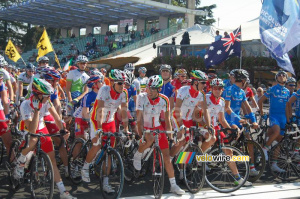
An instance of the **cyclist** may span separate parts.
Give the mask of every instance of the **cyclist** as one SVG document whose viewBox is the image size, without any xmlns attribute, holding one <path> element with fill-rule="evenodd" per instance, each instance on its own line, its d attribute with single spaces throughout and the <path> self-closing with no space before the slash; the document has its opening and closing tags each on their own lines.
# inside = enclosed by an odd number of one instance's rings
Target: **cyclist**
<svg viewBox="0 0 300 199">
<path fill-rule="evenodd" d="M 76 60 L 76 64 L 80 67 L 76 70 L 72 70 L 68 73 L 67 77 L 66 88 L 66 95 L 67 95 L 69 111 L 71 111 L 72 113 L 73 108 L 80 106 L 80 105 L 79 101 L 83 98 L 86 93 L 87 95 L 88 90 L 87 86 L 85 84 L 89 77 L 85 72 L 86 67 L 87 65 L 88 59 L 87 57 L 83 55 L 79 55 Z"/>
<path fill-rule="evenodd" d="M 38 61 L 38 68 L 46 68 L 50 67 L 49 64 L 49 58 L 47 56 L 43 56 L 39 58 Z"/>
<path fill-rule="evenodd" d="M 89 151 L 86 158 L 84 165 L 81 171 L 82 180 L 86 182 L 90 182 L 89 171 L 89 167 L 97 152 L 101 148 L 99 136 L 101 132 L 116 132 L 116 127 L 114 117 L 118 107 L 121 105 L 121 111 L 124 128 L 124 132 L 128 132 L 128 120 L 127 115 L 128 105 L 128 96 L 127 91 L 124 87 L 125 82 L 126 78 L 126 75 L 123 71 L 116 69 L 110 71 L 111 86 L 102 86 L 98 93 L 91 115 L 90 124 L 90 132 L 91 138 L 93 145 Z M 114 192 L 108 181 L 108 177 L 104 177 L 103 182 L 103 191 L 109 193 Z M 115 139 L 112 136 L 111 141 L 111 145 L 114 146 Z M 106 174 L 107 176 L 110 174 Z"/>
<path fill-rule="evenodd" d="M 249 78 L 249 75 L 247 71 L 242 69 L 236 69 L 231 74 L 234 80 L 233 79 L 234 84 L 233 85 L 228 87 L 225 91 L 225 117 L 231 128 L 235 129 L 242 128 L 241 124 L 239 124 L 244 122 L 245 121 L 241 119 L 240 114 L 241 107 L 243 108 L 245 117 L 251 120 L 252 124 L 252 126 L 254 129 L 258 128 L 258 124 L 256 122 L 256 118 L 247 100 L 246 101 L 246 96 L 244 90 L 241 88 L 244 88 L 248 78 Z M 254 164 L 253 145 L 249 145 L 249 151 L 251 159 L 250 166 L 250 175 L 253 176 L 258 175 L 259 171 L 256 171 Z M 249 135 L 246 135 L 248 139 L 251 139 Z"/>
<path fill-rule="evenodd" d="M 212 120 L 212 127 L 213 125 L 215 131 L 215 135 L 214 136 L 210 136 L 208 132 L 207 132 L 203 135 L 205 139 L 201 146 L 202 151 L 206 152 L 205 151 L 214 144 L 216 140 L 217 132 L 220 128 L 218 125 L 218 120 L 224 128 L 231 128 L 225 118 L 224 111 L 225 105 L 225 101 L 221 96 L 224 89 L 224 84 L 222 80 L 218 78 L 213 78 L 215 79 L 211 80 L 209 88 L 211 89 L 211 93 L 210 94 L 206 94 L 206 102 L 209 113 Z M 233 174 L 237 184 L 242 183 L 244 180 L 240 175 L 237 168 L 235 163 L 233 162 L 228 162 L 228 166 L 229 166 Z M 221 139 L 222 143 L 224 141 L 223 139 L 225 136 L 223 132 L 220 132 Z M 243 185 L 246 186 L 252 186 L 251 182 L 245 181 L 247 182 Z M 224 151 L 228 155 L 233 155 L 231 154 L 233 153 L 228 150 Z M 199 109 L 199 107 L 196 108 Z"/>
<path fill-rule="evenodd" d="M 158 129 L 160 130 L 164 130 L 159 120 L 160 113 L 163 111 L 165 115 L 165 122 L 166 126 L 165 131 L 171 131 L 170 112 L 170 106 L 168 98 L 164 95 L 159 93 L 161 88 L 163 85 L 163 79 L 158 75 L 154 75 L 149 78 L 147 84 L 146 93 L 142 93 L 138 95 L 137 114 L 138 132 L 140 137 L 142 136 L 142 132 L 144 128 L 148 130 L 154 130 Z M 174 173 L 174 169 L 172 164 L 170 160 L 170 155 L 169 146 L 166 134 L 163 133 L 159 135 L 159 145 L 162 151 L 164 160 L 165 168 L 167 172 L 171 186 L 170 191 L 179 195 L 186 193 L 176 183 Z M 145 143 L 140 143 L 138 151 L 135 154 L 133 163 L 136 170 L 141 170 L 141 161 L 143 152 L 151 146 L 154 141 L 154 137 L 150 134 L 145 135 Z M 142 119 L 144 121 L 143 125 Z"/>
<path fill-rule="evenodd" d="M 0 72 L 4 73 L 3 74 L 3 81 L 5 85 L 5 88 L 7 88 L 9 93 L 9 102 L 15 101 L 14 100 L 14 94 L 11 82 L 9 73 L 3 68 L 5 66 L 9 64 L 7 63 L 2 55 L 0 55 Z"/>
<path fill-rule="evenodd" d="M 185 136 L 183 130 L 184 132 L 185 127 L 189 128 L 194 125 L 193 117 L 196 106 L 200 106 L 206 122 L 208 129 L 212 130 L 211 127 L 211 120 L 207 108 L 205 96 L 203 89 L 205 86 L 208 79 L 206 74 L 199 70 L 193 70 L 190 74 L 192 79 L 191 86 L 184 86 L 179 89 L 176 97 L 176 101 L 175 108 L 172 114 L 172 118 L 173 126 L 175 126 L 175 130 L 179 131 L 177 136 L 178 138 L 179 144 L 173 146 L 170 154 L 172 158 L 177 154 L 182 146 L 184 146 L 189 139 L 189 129 Z M 184 178 L 183 177 L 183 170 L 184 169 L 180 168 L 180 179 Z"/>
<path fill-rule="evenodd" d="M 285 86 L 290 92 L 290 97 L 292 97 L 295 92 L 294 92 L 296 88 L 296 79 L 292 77 L 288 77 L 286 82 Z"/>
<path fill-rule="evenodd" d="M 132 63 L 129 63 L 124 66 L 124 70 L 128 70 L 132 72 L 134 74 L 135 67 L 134 66 Z M 133 84 L 135 85 L 137 92 L 137 94 L 139 94 L 141 89 L 140 86 L 140 82 L 136 79 L 134 79 Z"/>
<path fill-rule="evenodd" d="M 8 127 L 7 122 L 4 121 L 4 120 L 9 118 L 9 104 L 7 94 L 3 80 L 4 74 L 3 72 L 0 72 L 0 93 L 1 97 L 0 106 L 0 120 L 3 120 L 1 121 L 0 122 L 0 137 L 1 137 L 3 142 L 6 149 L 7 154 L 9 154 L 10 147 L 11 145 L 12 139 L 10 131 L 8 131 Z"/>
<path fill-rule="evenodd" d="M 256 108 L 252 108 L 253 112 L 257 112 L 255 111 L 259 110 L 257 103 L 255 99 L 255 98 L 254 94 L 252 90 L 249 86 L 250 82 L 250 79 L 248 78 L 245 85 L 244 85 L 243 89 L 245 93 L 246 97 L 246 99 L 252 103 L 253 107 L 254 107 Z"/>
<path fill-rule="evenodd" d="M 16 99 L 17 105 L 19 104 L 19 101 L 21 97 L 26 96 L 28 91 L 30 82 L 31 82 L 34 75 L 35 70 L 35 66 L 33 64 L 29 63 L 26 67 L 26 71 L 22 73 L 18 76 L 18 91 Z"/>
<path fill-rule="evenodd" d="M 285 127 L 287 120 L 286 115 L 286 105 L 289 99 L 290 93 L 288 89 L 284 87 L 287 80 L 287 73 L 283 71 L 279 71 L 275 76 L 275 80 L 276 80 L 278 84 L 268 89 L 266 93 L 262 96 L 258 103 L 260 110 L 260 114 L 263 115 L 264 113 L 262 104 L 268 97 L 270 102 L 269 115 L 270 128 L 268 130 L 268 139 L 265 146 L 263 148 L 265 155 L 267 161 L 268 159 L 268 155 L 267 153 L 273 141 L 275 140 L 280 141 L 284 133 Z M 283 172 L 286 171 L 278 167 L 277 162 L 274 161 L 272 164 L 271 169 L 278 172 Z"/>
<path fill-rule="evenodd" d="M 13 70 L 14 66 L 10 64 L 4 69 L 6 69 L 10 76 L 10 78 L 14 94 L 16 94 L 17 90 L 17 86 L 16 79 L 13 74 L 12 68 Z"/>
<path fill-rule="evenodd" d="M 179 78 L 177 78 L 172 81 L 172 85 L 174 86 L 176 90 L 180 89 L 182 86 L 182 81 L 186 79 L 187 75 L 187 71 L 184 69 L 179 69 L 174 73 L 177 73 L 177 77 Z"/>
<path fill-rule="evenodd" d="M 23 101 L 20 108 L 21 112 L 21 116 L 26 128 L 28 133 L 34 134 L 38 133 L 49 134 L 44 122 L 45 110 L 48 110 L 54 118 L 56 124 L 59 128 L 60 134 L 66 134 L 64 127 L 50 100 L 50 96 L 54 91 L 53 87 L 46 81 L 42 79 L 33 78 L 32 85 L 32 93 L 31 97 L 27 100 Z M 54 172 L 54 180 L 59 190 L 61 199 L 76 199 L 76 197 L 71 196 L 70 192 L 67 192 L 65 187 L 62 181 L 59 171 L 57 167 L 52 141 L 50 137 L 41 138 L 41 149 L 46 153 L 47 153 L 51 160 Z M 34 150 L 37 139 L 31 138 L 29 142 L 29 146 L 23 150 L 17 160 L 17 165 L 14 171 L 14 178 L 18 179 L 22 178 L 24 174 L 24 168 L 26 159 L 26 155 L 31 151 Z M 67 138 L 67 135 L 63 137 Z"/>
<path fill-rule="evenodd" d="M 106 77 L 107 70 L 105 68 L 101 68 L 100 71 L 103 75 L 104 77 L 104 79 L 105 85 L 110 86 L 110 82 L 109 78 Z"/>
<path fill-rule="evenodd" d="M 206 90 L 206 94 L 207 93 L 211 92 L 210 83 L 213 79 L 217 78 L 217 75 L 215 70 L 213 69 L 209 69 L 207 72 L 208 79 L 205 90 Z"/>
<path fill-rule="evenodd" d="M 138 69 L 139 77 L 136 79 L 139 81 L 141 89 L 141 92 L 145 92 L 146 86 L 146 85 L 148 78 L 146 75 L 147 69 L 145 67 L 141 67 Z"/>
</svg>

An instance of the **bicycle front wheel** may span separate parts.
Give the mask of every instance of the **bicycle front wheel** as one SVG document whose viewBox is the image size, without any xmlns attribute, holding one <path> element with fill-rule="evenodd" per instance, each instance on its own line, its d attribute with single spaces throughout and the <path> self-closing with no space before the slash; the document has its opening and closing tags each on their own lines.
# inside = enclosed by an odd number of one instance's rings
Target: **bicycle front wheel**
<svg viewBox="0 0 300 199">
<path fill-rule="evenodd" d="M 16 160 L 19 155 L 19 151 L 20 141 L 18 140 L 13 140 L 9 153 L 9 155 L 6 162 L 6 168 L 8 172 L 8 178 L 10 186 L 10 188 L 14 193 L 20 186 L 20 180 L 15 179 L 13 175 L 14 170 L 17 164 L 17 160 Z"/>
<path fill-rule="evenodd" d="M 248 178 L 249 174 L 249 163 L 246 161 L 227 161 L 219 159 L 214 161 L 208 162 L 206 163 L 209 169 L 206 173 L 205 179 L 207 184 L 216 191 L 223 193 L 227 193 L 235 191 L 242 187 L 245 183 Z M 245 156 L 241 151 L 234 147 L 228 146 L 222 146 L 221 152 L 219 148 L 213 148 L 208 154 L 215 157 L 221 157 L 225 155 L 234 156 Z M 244 181 L 238 182 L 234 176 L 234 172 L 238 172 L 243 169 L 243 176 L 241 175 Z"/>
<path fill-rule="evenodd" d="M 119 198 L 122 192 L 123 187 L 124 183 L 124 169 L 122 160 L 120 155 L 115 149 L 111 148 L 109 150 L 108 148 L 98 164 L 99 170 L 98 169 L 100 180 L 100 185 L 101 193 L 105 199 L 106 198 L 112 199 L 115 198 Z M 106 186 L 107 188 L 107 184 L 111 188 L 109 191 L 103 187 Z"/>
<path fill-rule="evenodd" d="M 195 155 L 191 163 L 189 164 L 185 164 L 184 166 L 183 173 L 186 186 L 188 190 L 192 193 L 196 193 L 200 191 L 200 190 L 203 186 L 205 179 L 205 164 L 202 162 L 197 162 L 196 156 L 199 155 L 203 155 L 202 151 L 201 150 L 198 146 L 193 144 L 184 152 L 195 152 Z"/>
<path fill-rule="evenodd" d="M 156 146 L 153 151 L 153 162 L 152 171 L 153 187 L 154 195 L 156 199 L 161 198 L 164 186 L 164 166 L 163 155 L 160 148 L 157 146 Z"/>
<path fill-rule="evenodd" d="M 33 161 L 32 161 L 30 186 L 31 188 L 31 194 L 32 198 L 47 199 L 52 199 L 53 195 L 54 183 L 54 176 L 53 167 L 51 161 L 49 157 L 45 152 L 41 151 L 40 151 L 38 156 L 33 156 Z"/>
</svg>

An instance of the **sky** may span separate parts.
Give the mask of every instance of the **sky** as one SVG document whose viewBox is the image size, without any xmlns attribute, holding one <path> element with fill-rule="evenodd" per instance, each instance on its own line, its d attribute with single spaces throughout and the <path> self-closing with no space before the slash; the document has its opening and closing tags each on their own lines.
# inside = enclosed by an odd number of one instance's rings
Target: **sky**
<svg viewBox="0 0 300 199">
<path fill-rule="evenodd" d="M 213 11 L 214 18 L 216 19 L 216 23 L 213 25 L 217 28 L 224 29 L 228 28 L 229 29 L 233 29 L 237 28 L 241 24 L 256 18 L 259 17 L 260 12 L 262 5 L 261 0 L 201 0 L 201 4 L 200 7 L 204 6 L 208 6 L 214 4 L 217 6 Z M 220 19 L 218 25 L 218 18 Z"/>
</svg>

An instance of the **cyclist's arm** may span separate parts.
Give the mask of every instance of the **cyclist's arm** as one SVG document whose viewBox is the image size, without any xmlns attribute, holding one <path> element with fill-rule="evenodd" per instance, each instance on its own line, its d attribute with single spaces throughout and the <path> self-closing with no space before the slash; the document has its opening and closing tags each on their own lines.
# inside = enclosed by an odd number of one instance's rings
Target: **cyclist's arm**
<svg viewBox="0 0 300 199">
<path fill-rule="evenodd" d="M 16 95 L 17 89 L 17 84 L 18 83 L 14 82 L 12 84 L 14 95 Z"/>
<path fill-rule="evenodd" d="M 83 93 L 75 99 L 80 100 L 88 93 L 88 87 L 86 86 L 85 85 Z"/>
<path fill-rule="evenodd" d="M 258 107 L 258 105 L 254 97 L 253 95 L 253 97 L 249 97 L 250 100 L 254 106 L 254 108 Z"/>
<path fill-rule="evenodd" d="M 89 118 L 89 107 L 83 107 L 82 110 L 82 119 L 88 120 Z"/>
<path fill-rule="evenodd" d="M 18 82 L 18 86 L 19 84 L 17 95 L 17 99 L 15 100 L 20 100 L 20 97 L 24 96 L 23 95 L 23 82 L 19 81 Z"/>
<path fill-rule="evenodd" d="M 54 107 L 55 106 L 52 106 L 48 109 L 50 113 L 53 117 L 57 126 L 58 126 L 60 130 L 65 128 L 64 127 L 64 126 L 60 117 Z"/>
<path fill-rule="evenodd" d="M 67 97 L 69 102 L 72 102 L 71 91 L 72 81 L 68 81 L 67 79 L 66 84 L 66 91 Z"/>
<path fill-rule="evenodd" d="M 179 126 L 179 127 L 182 126 L 183 123 L 181 115 L 181 108 L 183 101 L 184 100 L 182 100 L 178 98 L 177 97 L 176 102 L 174 112 L 176 118 L 174 119 L 176 119 Z"/>
<path fill-rule="evenodd" d="M 137 95 L 133 96 L 132 96 L 134 101 L 135 107 L 136 109 L 137 101 Z"/>
<path fill-rule="evenodd" d="M 288 124 L 290 121 L 291 116 L 292 118 L 292 105 L 296 100 L 297 99 L 296 96 L 292 96 L 286 104 L 286 116 Z"/>
<path fill-rule="evenodd" d="M 205 121 L 207 126 L 210 127 L 211 125 L 211 118 L 207 107 L 206 100 L 198 102 L 200 103 L 200 106 L 202 110 Z"/>
<path fill-rule="evenodd" d="M 224 114 L 224 112 L 219 112 L 218 114 L 219 122 L 221 123 L 222 127 L 227 128 L 231 128 L 227 121 L 226 120 Z"/>
<path fill-rule="evenodd" d="M 53 104 L 55 108 L 56 111 L 60 117 L 61 118 L 62 118 L 61 105 L 59 98 L 57 98 L 53 100 Z"/>
<path fill-rule="evenodd" d="M 169 97 L 170 107 L 171 112 L 172 111 L 174 107 L 174 97 Z"/>
<path fill-rule="evenodd" d="M 164 130 L 168 131 L 171 131 L 172 130 L 170 118 L 170 111 L 167 111 L 163 114 L 165 114 L 165 119 L 166 129 Z M 167 134 L 168 137 L 172 139 L 172 134 Z"/>
<path fill-rule="evenodd" d="M 14 101 L 14 93 L 12 87 L 11 81 L 9 80 L 7 80 L 6 83 L 9 93 L 10 100 L 13 101 Z"/>
<path fill-rule="evenodd" d="M 97 114 L 97 122 L 98 128 L 102 128 L 103 111 L 104 105 L 104 101 L 102 100 L 98 100 L 97 105 L 98 103 L 96 112 Z"/>
<path fill-rule="evenodd" d="M 66 99 L 66 97 L 64 91 L 60 85 L 61 84 L 57 84 L 59 93 L 61 94 L 61 99 L 64 99 L 62 100 Z"/>
<path fill-rule="evenodd" d="M 138 110 L 136 111 L 137 117 L 137 126 L 138 134 L 141 138 L 143 131 L 143 112 L 142 110 Z"/>
<path fill-rule="evenodd" d="M 225 110 L 228 115 L 231 115 L 232 111 L 233 112 L 230 106 L 231 105 L 231 101 L 227 100 L 225 100 Z"/>
<path fill-rule="evenodd" d="M 127 113 L 128 107 L 128 103 L 126 102 L 127 103 L 122 103 L 121 106 L 121 112 L 122 120 L 124 128 L 124 131 L 127 132 L 128 130 L 128 117 Z"/>
<path fill-rule="evenodd" d="M 263 102 L 268 98 L 264 95 L 259 99 L 258 104 L 261 116 L 262 114 L 263 116 Z"/>
<path fill-rule="evenodd" d="M 34 113 L 32 118 L 30 117 L 29 119 L 25 120 L 24 119 L 24 123 L 27 128 L 29 133 L 34 134 L 35 134 L 38 126 L 39 120 L 39 113 L 41 112 L 36 109 L 34 109 Z"/>
<path fill-rule="evenodd" d="M 246 112 L 245 114 L 244 112 L 244 115 L 249 114 L 253 111 L 252 110 L 247 100 L 242 102 L 242 108 L 243 106 Z"/>
<path fill-rule="evenodd" d="M 1 101 L 3 105 L 5 115 L 9 114 L 9 107 L 7 93 L 5 89 L 4 88 L 1 92 Z"/>
</svg>

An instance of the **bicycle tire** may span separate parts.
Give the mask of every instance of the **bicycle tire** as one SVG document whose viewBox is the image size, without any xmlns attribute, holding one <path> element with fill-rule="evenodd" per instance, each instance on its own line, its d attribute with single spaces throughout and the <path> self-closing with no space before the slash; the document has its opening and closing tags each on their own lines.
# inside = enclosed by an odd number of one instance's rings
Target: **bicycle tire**
<svg viewBox="0 0 300 199">
<path fill-rule="evenodd" d="M 290 154 L 294 153 L 294 150 L 297 145 L 299 148 L 299 144 L 295 142 L 289 142 L 285 143 L 285 141 L 282 141 L 277 144 L 273 147 L 272 148 L 269 153 L 269 159 L 268 161 L 271 172 L 273 176 L 280 179 L 284 181 L 292 181 L 296 180 L 300 178 L 300 170 L 297 166 L 300 160 L 292 157 L 294 156 Z M 272 169 L 272 164 L 275 160 L 277 154 L 278 155 L 277 160 L 277 166 L 280 168 L 285 170 L 285 172 L 277 172 Z M 291 150 L 288 150 L 289 146 Z"/>
<path fill-rule="evenodd" d="M 184 164 L 183 175 L 184 175 L 184 179 L 187 189 L 192 193 L 196 193 L 200 191 L 204 184 L 205 180 L 205 164 L 202 162 L 197 162 L 196 155 L 203 155 L 202 151 L 197 145 L 193 144 L 184 152 L 194 152 L 196 153 L 191 163 L 192 164 Z"/>
<path fill-rule="evenodd" d="M 8 179 L 10 187 L 10 188 L 13 192 L 17 191 L 20 187 L 20 185 L 21 185 L 19 180 L 15 180 L 15 179 L 13 176 L 14 169 L 16 165 L 16 158 L 17 156 L 18 158 L 20 142 L 19 140 L 13 140 L 11 146 L 8 157 L 6 163 L 6 168 L 8 172 Z M 13 154 L 15 157 L 13 158 L 12 159 Z"/>
<path fill-rule="evenodd" d="M 69 177 L 72 183 L 76 185 L 80 184 L 82 181 L 81 174 L 81 170 L 84 164 L 86 157 L 87 153 L 87 149 L 84 144 L 85 144 L 86 141 L 81 138 L 77 138 L 72 146 L 68 156 L 68 167 Z M 75 148 L 77 144 L 80 144 L 81 146 L 79 152 L 79 154 L 75 156 L 75 158 L 74 160 L 73 153 Z"/>
<path fill-rule="evenodd" d="M 30 186 L 31 194 L 32 198 L 44 198 L 51 199 L 53 198 L 54 182 L 54 172 L 53 167 L 51 161 L 49 157 L 45 152 L 41 151 L 39 151 L 39 158 L 35 155 L 33 156 L 32 165 L 30 169 L 31 170 L 30 177 Z M 46 184 L 47 182 L 48 186 L 44 188 L 40 187 Z M 37 196 L 40 192 L 42 196 Z M 43 193 L 43 192 L 47 192 L 48 193 Z"/>
<path fill-rule="evenodd" d="M 239 189 L 244 185 L 248 178 L 249 174 L 249 163 L 245 161 L 238 162 L 242 164 L 243 165 L 237 165 L 237 168 L 241 168 L 244 167 L 245 169 L 244 181 L 241 183 L 237 185 L 233 184 L 237 181 L 236 180 L 233 175 L 228 172 L 229 171 L 231 172 L 229 168 L 226 167 L 228 167 L 228 163 L 224 161 L 220 162 L 209 162 L 207 163 L 209 168 L 211 168 L 210 172 L 206 171 L 206 175 L 205 178 L 206 182 L 212 189 L 221 193 L 229 193 L 235 191 Z M 222 146 L 222 149 L 232 150 L 234 152 L 233 155 L 244 155 L 241 151 L 234 147 L 230 146 Z M 213 149 L 207 153 L 210 155 L 220 155 L 219 149 L 218 147 L 216 148 L 211 148 Z M 224 179 L 226 180 L 226 172 L 228 176 L 229 181 L 231 179 L 234 181 L 227 183 L 229 187 L 230 188 L 225 188 L 225 183 L 222 179 L 222 176 L 225 176 Z M 215 182 L 214 185 L 211 181 L 215 180 L 221 173 L 221 177 L 220 180 Z M 217 172 L 217 168 L 221 168 L 221 172 Z M 217 186 L 219 183 L 219 187 Z M 223 152 L 220 153 L 224 154 Z M 216 177 L 214 176 L 217 175 Z"/>
<path fill-rule="evenodd" d="M 156 199 L 160 199 L 162 195 L 164 186 L 164 162 L 162 152 L 160 148 L 161 147 L 155 146 L 153 152 L 153 163 L 152 170 L 153 188 L 154 196 Z"/>
<path fill-rule="evenodd" d="M 107 199 L 119 198 L 122 192 L 124 184 L 124 168 L 121 156 L 120 155 L 116 149 L 111 148 L 106 150 L 99 163 L 98 162 L 99 170 L 98 169 L 100 181 L 99 179 L 101 193 L 104 198 Z M 103 172 L 105 168 L 106 158 L 107 154 L 111 159 L 110 173 L 108 177 L 109 179 L 109 183 L 114 190 L 114 194 L 106 193 L 103 189 L 103 178 L 107 175 Z M 112 182 L 112 180 L 117 178 L 118 179 Z"/>
<path fill-rule="evenodd" d="M 254 176 L 251 176 L 249 175 L 248 181 L 253 182 L 257 181 L 262 175 L 264 173 L 266 164 L 265 156 L 262 147 L 258 143 L 252 140 L 246 140 L 242 142 L 239 142 L 235 147 L 237 148 L 243 153 L 251 158 L 249 152 L 248 144 L 249 144 L 253 145 L 254 157 L 254 165 L 256 170 L 259 171 L 258 175 Z"/>
</svg>

